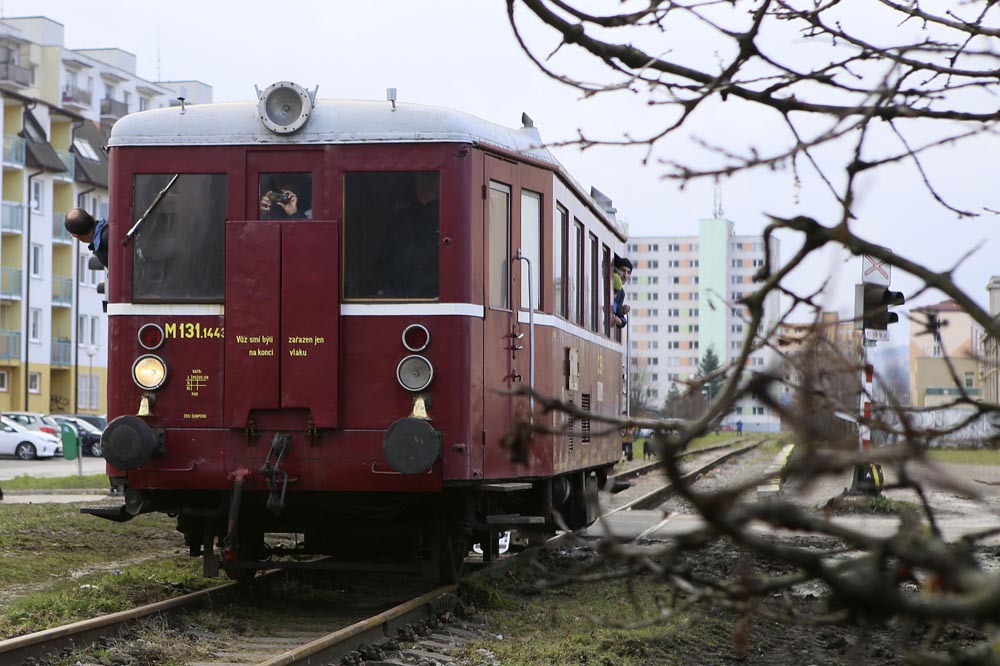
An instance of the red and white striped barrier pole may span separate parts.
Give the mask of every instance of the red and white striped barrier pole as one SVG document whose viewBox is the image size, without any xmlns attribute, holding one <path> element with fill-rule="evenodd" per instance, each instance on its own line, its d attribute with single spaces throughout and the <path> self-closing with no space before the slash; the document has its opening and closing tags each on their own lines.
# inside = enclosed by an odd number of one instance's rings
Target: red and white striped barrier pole
<svg viewBox="0 0 1000 666">
<path fill-rule="evenodd" d="M 873 385 L 874 374 L 873 365 L 867 362 L 867 340 L 862 344 L 862 390 L 860 398 L 860 417 L 858 424 L 859 452 L 867 455 L 870 451 L 871 445 L 871 430 L 870 425 L 873 413 L 872 402 L 874 396 Z M 880 464 L 866 463 L 855 466 L 855 472 L 851 490 L 856 493 L 879 494 L 883 485 L 883 477 Z"/>
</svg>

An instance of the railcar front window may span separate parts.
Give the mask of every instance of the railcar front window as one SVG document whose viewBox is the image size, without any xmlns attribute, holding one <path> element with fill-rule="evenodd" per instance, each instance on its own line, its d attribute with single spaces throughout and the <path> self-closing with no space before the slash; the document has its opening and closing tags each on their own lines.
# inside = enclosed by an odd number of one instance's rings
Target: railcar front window
<svg viewBox="0 0 1000 666">
<path fill-rule="evenodd" d="M 345 174 L 344 209 L 344 299 L 375 300 L 431 300 L 439 297 L 440 184 L 438 171 L 414 172 L 350 172 Z"/>
<path fill-rule="evenodd" d="M 132 286 L 134 302 L 222 302 L 224 295 L 224 245 L 227 196 L 227 176 L 223 174 L 182 174 L 133 237 L 133 267 Z M 139 174 L 133 178 L 133 210 L 137 216 L 144 212 L 173 176 L 169 174 Z"/>
</svg>

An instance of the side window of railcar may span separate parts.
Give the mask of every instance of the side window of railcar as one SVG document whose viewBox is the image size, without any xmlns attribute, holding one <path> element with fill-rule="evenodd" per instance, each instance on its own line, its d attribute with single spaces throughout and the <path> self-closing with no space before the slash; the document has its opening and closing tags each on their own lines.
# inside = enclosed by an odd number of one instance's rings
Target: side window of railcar
<svg viewBox="0 0 1000 666">
<path fill-rule="evenodd" d="M 556 314 L 568 319 L 567 300 L 568 288 L 567 265 L 566 258 L 568 254 L 568 211 L 561 205 L 556 206 L 556 218 L 554 222 L 553 257 L 553 271 L 555 287 L 555 306 Z"/>
<path fill-rule="evenodd" d="M 269 220 L 312 219 L 312 173 L 275 173 L 271 174 L 259 174 L 259 220 Z"/>
<path fill-rule="evenodd" d="M 224 246 L 227 197 L 227 176 L 223 174 L 180 174 L 171 186 L 172 174 L 138 174 L 133 177 L 133 213 L 136 219 L 149 209 L 148 216 L 133 238 L 133 301 L 138 302 L 222 302 L 224 295 Z"/>
<path fill-rule="evenodd" d="M 505 309 L 511 307 L 510 284 L 510 264 L 511 250 L 510 245 L 511 191 L 508 185 L 491 181 L 489 192 L 489 218 L 487 222 L 488 263 L 488 303 L 491 307 Z"/>
<path fill-rule="evenodd" d="M 601 329 L 605 337 L 610 337 L 611 333 L 610 326 L 611 317 L 610 306 L 610 300 L 612 296 L 611 268 L 610 249 L 607 245 L 602 245 L 601 262 L 600 310 L 601 324 Z"/>
<path fill-rule="evenodd" d="M 439 294 L 440 177 L 437 171 L 414 172 L 350 172 L 345 174 L 344 204 L 344 299 L 371 300 L 437 299 Z"/>
<path fill-rule="evenodd" d="M 541 252 L 541 229 L 542 221 L 541 194 L 523 189 L 521 195 L 521 249 L 523 254 L 530 261 L 531 285 L 530 293 L 532 306 L 537 310 L 542 309 L 541 275 L 542 271 Z M 529 282 L 528 278 L 529 268 L 527 262 L 520 262 L 522 266 L 521 295 L 521 307 L 527 309 L 529 301 Z"/>
<path fill-rule="evenodd" d="M 583 327 L 585 320 L 585 304 L 586 284 L 584 278 L 585 255 L 584 234 L 584 226 L 578 219 L 574 218 L 574 246 L 573 263 L 575 293 L 571 295 L 573 299 L 573 320 Z"/>
</svg>

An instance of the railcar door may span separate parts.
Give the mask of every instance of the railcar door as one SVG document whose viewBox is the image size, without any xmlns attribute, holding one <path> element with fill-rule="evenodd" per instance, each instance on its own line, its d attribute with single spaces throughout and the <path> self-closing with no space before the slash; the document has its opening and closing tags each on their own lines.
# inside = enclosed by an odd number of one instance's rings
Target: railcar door
<svg viewBox="0 0 1000 666">
<path fill-rule="evenodd" d="M 226 266 L 225 419 L 228 426 L 244 428 L 253 412 L 284 409 L 307 411 L 314 427 L 327 428 L 338 426 L 339 272 L 339 223 L 325 216 L 322 151 L 260 151 L 247 154 L 247 221 L 228 221 L 226 235 Z"/>
<path fill-rule="evenodd" d="M 510 461 L 510 452 L 499 446 L 500 439 L 510 430 L 513 422 L 515 400 L 510 392 L 528 383 L 527 331 L 518 326 L 516 314 L 520 295 L 518 270 L 513 261 L 516 250 L 512 239 L 516 237 L 517 201 L 515 194 L 516 164 L 487 156 L 485 168 L 484 257 L 485 312 L 483 353 L 484 389 L 483 399 L 485 440 L 484 463 L 486 479 L 511 475 L 515 468 Z"/>
</svg>

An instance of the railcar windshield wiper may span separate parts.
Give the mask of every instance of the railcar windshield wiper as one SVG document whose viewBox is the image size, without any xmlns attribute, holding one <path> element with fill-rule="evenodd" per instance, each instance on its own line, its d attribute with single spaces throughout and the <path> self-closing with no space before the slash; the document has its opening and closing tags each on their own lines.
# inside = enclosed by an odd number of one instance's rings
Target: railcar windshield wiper
<svg viewBox="0 0 1000 666">
<path fill-rule="evenodd" d="M 159 204 L 163 198 L 176 182 L 179 178 L 179 174 L 175 174 L 167 184 L 156 196 L 143 214 L 134 224 L 124 236 L 121 243 L 123 246 L 127 245 L 143 223 Z"/>
</svg>

